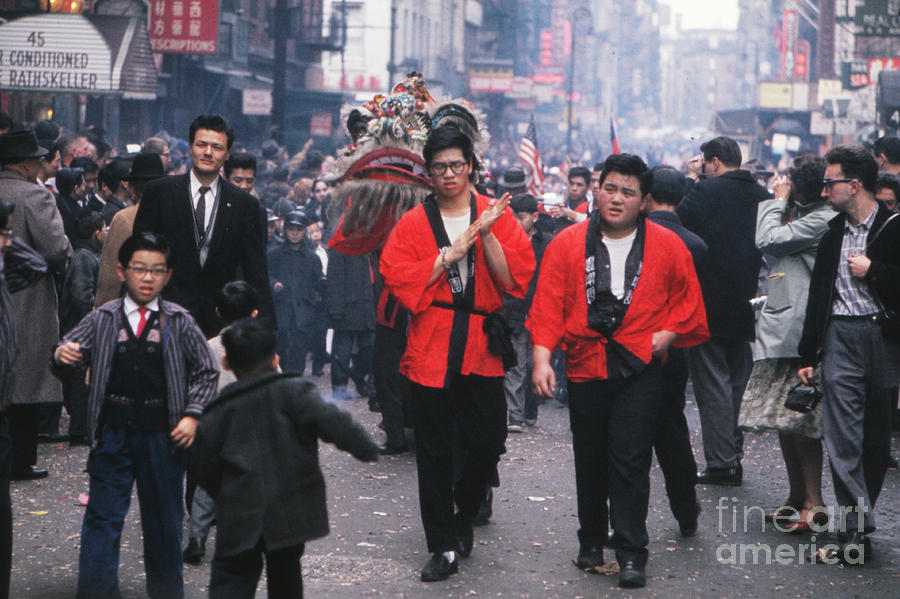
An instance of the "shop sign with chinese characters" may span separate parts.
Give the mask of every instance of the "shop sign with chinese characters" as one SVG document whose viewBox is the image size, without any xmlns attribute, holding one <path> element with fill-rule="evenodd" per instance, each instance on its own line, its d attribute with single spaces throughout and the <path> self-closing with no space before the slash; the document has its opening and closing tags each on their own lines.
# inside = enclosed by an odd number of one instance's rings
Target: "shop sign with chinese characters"
<svg viewBox="0 0 900 599">
<path fill-rule="evenodd" d="M 149 34 L 151 45 L 154 53 L 217 54 L 218 18 L 218 0 L 149 0 L 149 11 L 150 15 Z"/>
</svg>

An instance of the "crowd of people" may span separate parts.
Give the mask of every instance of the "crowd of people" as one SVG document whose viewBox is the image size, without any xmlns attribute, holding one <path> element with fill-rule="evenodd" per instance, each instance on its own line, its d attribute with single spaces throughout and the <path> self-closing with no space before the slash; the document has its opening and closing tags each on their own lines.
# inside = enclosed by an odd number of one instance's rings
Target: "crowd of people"
<svg viewBox="0 0 900 599">
<path fill-rule="evenodd" d="M 40 438 L 87 446 L 90 489 L 82 527 L 77 597 L 118 597 L 119 540 L 134 484 L 140 502 L 148 596 L 183 597 L 183 565 L 202 562 L 211 525 L 218 526 L 210 586 L 211 597 L 252 597 L 265 559 L 270 597 L 302 597 L 300 562 L 305 542 L 327 534 L 324 485 L 315 447 L 320 438 L 366 462 L 415 450 L 420 510 L 428 554 L 420 579 L 429 583 L 450 578 L 474 549 L 474 528 L 489 521 L 508 434 L 527 434 L 545 400 L 569 406 L 579 525 L 574 566 L 589 572 L 605 571 L 604 549 L 614 550 L 622 588 L 646 585 L 650 465 L 655 451 L 673 516 L 683 537 L 696 534 L 700 512 L 695 485 L 741 486 L 745 432 L 778 432 L 790 494 L 767 518 L 791 533 L 818 532 L 838 518 L 838 543 L 818 559 L 855 565 L 871 557 L 876 503 L 888 467 L 900 380 L 900 223 L 895 212 L 900 191 L 900 137 L 883 137 L 871 148 L 836 146 L 822 156 L 803 151 L 784 174 L 747 164 L 735 140 L 716 136 L 682 166 L 652 165 L 635 154 L 612 154 L 593 165 L 562 164 L 560 196 L 528 193 L 531 173 L 514 162 L 491 170 L 469 130 L 450 123 L 431 127 L 421 151 L 431 193 L 397 219 L 382 248 L 355 256 L 329 246 L 346 208 L 330 199 L 346 181 L 335 173 L 335 160 L 306 145 L 292 156 L 271 139 L 254 153 L 241 146 L 225 118 L 201 114 L 182 140 L 160 131 L 129 155 L 116 155 L 99 130 L 69 132 L 49 121 L 0 129 L 0 516 L 0 597 L 7 596 L 13 543 L 8 483 L 51 476 L 37 461 Z M 379 446 L 339 405 L 360 396 L 382 414 L 385 442 Z M 684 410 L 689 378 L 700 414 L 704 468 L 698 472 Z M 827 453 L 838 505 L 827 508 L 822 493 L 823 456 Z M 184 505 L 190 510 L 187 544 L 183 543 Z"/>
</svg>

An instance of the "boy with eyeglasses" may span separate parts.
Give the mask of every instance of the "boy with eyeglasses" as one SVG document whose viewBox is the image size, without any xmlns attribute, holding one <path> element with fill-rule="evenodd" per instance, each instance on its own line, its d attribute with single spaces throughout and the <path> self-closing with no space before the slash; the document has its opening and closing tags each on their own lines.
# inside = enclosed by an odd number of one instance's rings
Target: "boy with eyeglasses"
<svg viewBox="0 0 900 599">
<path fill-rule="evenodd" d="M 125 241 L 119 251 L 116 271 L 126 290 L 125 298 L 112 300 L 90 313 L 64 337 L 54 352 L 54 364 L 81 369 L 89 367 L 88 432 L 91 448 L 87 468 L 90 478 L 90 493 L 82 528 L 77 598 L 120 598 L 118 580 L 119 544 L 134 482 L 141 509 L 148 597 L 155 598 L 183 598 L 182 544 L 184 449 L 191 445 L 203 407 L 216 393 L 218 374 L 212 352 L 202 332 L 185 308 L 158 297 L 172 275 L 170 246 L 162 236 L 141 232 Z"/>
</svg>

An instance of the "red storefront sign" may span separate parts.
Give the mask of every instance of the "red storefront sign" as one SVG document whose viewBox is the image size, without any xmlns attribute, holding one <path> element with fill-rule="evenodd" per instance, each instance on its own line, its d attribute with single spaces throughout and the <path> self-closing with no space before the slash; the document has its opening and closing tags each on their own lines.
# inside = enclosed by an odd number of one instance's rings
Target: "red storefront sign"
<svg viewBox="0 0 900 599">
<path fill-rule="evenodd" d="M 218 0 L 149 0 L 149 34 L 152 50 L 159 53 L 212 54 L 217 54 L 218 16 Z"/>
</svg>

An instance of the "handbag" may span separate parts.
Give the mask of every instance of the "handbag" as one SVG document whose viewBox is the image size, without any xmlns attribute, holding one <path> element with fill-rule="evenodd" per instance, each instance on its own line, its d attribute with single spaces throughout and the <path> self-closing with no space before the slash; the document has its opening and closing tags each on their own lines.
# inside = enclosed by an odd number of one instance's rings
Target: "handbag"
<svg viewBox="0 0 900 599">
<path fill-rule="evenodd" d="M 784 403 L 784 407 L 793 411 L 804 413 L 810 413 L 815 409 L 822 397 L 822 393 L 814 383 L 807 385 L 801 382 L 794 386 L 788 393 Z"/>
</svg>

